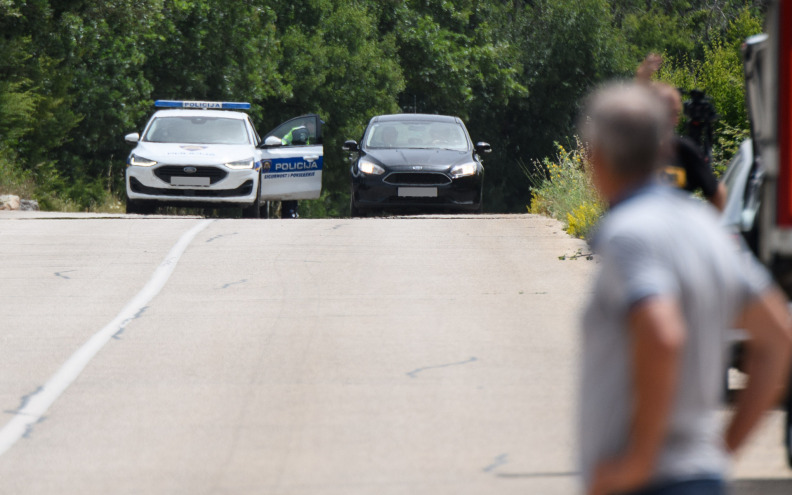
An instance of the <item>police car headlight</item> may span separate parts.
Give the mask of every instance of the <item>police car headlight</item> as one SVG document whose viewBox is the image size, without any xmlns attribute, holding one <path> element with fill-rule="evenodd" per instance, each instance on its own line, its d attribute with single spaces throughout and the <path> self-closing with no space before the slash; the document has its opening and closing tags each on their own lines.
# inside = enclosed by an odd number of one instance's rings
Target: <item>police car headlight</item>
<svg viewBox="0 0 792 495">
<path fill-rule="evenodd" d="M 159 162 L 152 160 L 133 154 L 130 155 L 129 164 L 136 166 L 149 167 L 155 165 Z"/>
<path fill-rule="evenodd" d="M 453 179 L 474 175 L 477 173 L 477 166 L 475 162 L 466 163 L 454 166 L 451 170 L 451 175 Z"/>
<path fill-rule="evenodd" d="M 380 166 L 367 160 L 362 159 L 358 161 L 358 167 L 359 171 L 365 174 L 372 175 L 381 175 L 386 171 Z"/>
<path fill-rule="evenodd" d="M 248 159 L 226 163 L 224 164 L 231 169 L 252 169 L 254 166 L 254 159 L 249 157 Z"/>
</svg>

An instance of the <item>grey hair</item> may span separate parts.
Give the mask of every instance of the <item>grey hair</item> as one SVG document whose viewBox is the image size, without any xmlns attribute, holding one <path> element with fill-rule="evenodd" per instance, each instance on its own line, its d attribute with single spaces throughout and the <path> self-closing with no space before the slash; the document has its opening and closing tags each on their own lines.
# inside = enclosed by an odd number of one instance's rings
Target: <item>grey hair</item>
<svg viewBox="0 0 792 495">
<path fill-rule="evenodd" d="M 589 150 L 596 151 L 605 158 L 605 163 L 614 174 L 631 179 L 649 177 L 658 167 L 670 134 L 668 108 L 655 92 L 644 86 L 631 83 L 618 83 L 605 86 L 594 92 L 588 99 L 579 127 L 585 143 Z"/>
</svg>

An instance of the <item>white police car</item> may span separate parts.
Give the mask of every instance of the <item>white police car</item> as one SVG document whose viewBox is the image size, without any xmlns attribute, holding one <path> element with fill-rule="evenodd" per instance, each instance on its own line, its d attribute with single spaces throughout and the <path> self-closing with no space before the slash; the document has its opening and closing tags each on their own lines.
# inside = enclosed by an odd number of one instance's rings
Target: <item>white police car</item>
<svg viewBox="0 0 792 495">
<path fill-rule="evenodd" d="M 127 142 L 135 145 L 127 161 L 126 175 L 127 213 L 152 213 L 157 206 L 241 207 L 244 217 L 258 218 L 266 213 L 267 202 L 271 200 L 294 200 L 318 198 L 321 192 L 323 153 L 321 130 L 322 122 L 318 115 L 305 115 L 285 122 L 261 139 L 247 114 L 236 110 L 250 109 L 249 103 L 158 100 L 154 106 L 169 109 L 156 111 L 147 124 L 142 134 L 134 133 L 124 136 Z"/>
</svg>

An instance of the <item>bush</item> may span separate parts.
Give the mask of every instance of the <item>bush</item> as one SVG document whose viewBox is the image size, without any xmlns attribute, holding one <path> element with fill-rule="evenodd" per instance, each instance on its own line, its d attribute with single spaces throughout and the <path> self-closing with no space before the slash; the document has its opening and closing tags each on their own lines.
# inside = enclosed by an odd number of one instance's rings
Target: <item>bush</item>
<svg viewBox="0 0 792 495">
<path fill-rule="evenodd" d="M 546 158 L 541 162 L 534 162 L 532 170 L 524 165 L 523 169 L 532 186 L 531 203 L 527 208 L 530 213 L 546 215 L 561 221 L 567 233 L 577 238 L 585 238 L 590 234 L 604 211 L 604 206 L 591 183 L 584 151 L 581 142 L 577 140 L 575 149 L 568 150 L 556 142 L 557 153 L 555 159 Z"/>
</svg>

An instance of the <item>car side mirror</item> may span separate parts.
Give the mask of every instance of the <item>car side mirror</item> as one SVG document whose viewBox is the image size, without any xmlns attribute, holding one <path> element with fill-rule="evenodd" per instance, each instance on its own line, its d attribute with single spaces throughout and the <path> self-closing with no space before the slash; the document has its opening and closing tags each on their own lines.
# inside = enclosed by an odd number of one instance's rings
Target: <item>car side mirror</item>
<svg viewBox="0 0 792 495">
<path fill-rule="evenodd" d="M 263 146 L 267 147 L 271 147 L 282 146 L 283 144 L 281 139 L 276 136 L 268 136 L 264 141 Z"/>
<path fill-rule="evenodd" d="M 345 151 L 351 152 L 355 152 L 359 151 L 359 147 L 357 142 L 353 140 L 346 140 L 342 146 L 342 150 Z"/>
<path fill-rule="evenodd" d="M 124 140 L 129 144 L 135 144 L 139 141 L 140 137 L 139 133 L 135 132 L 136 133 L 132 133 L 125 135 Z"/>
<path fill-rule="evenodd" d="M 481 154 L 489 153 L 493 150 L 490 144 L 485 142 L 480 142 L 476 143 L 475 148 L 476 153 Z"/>
</svg>

